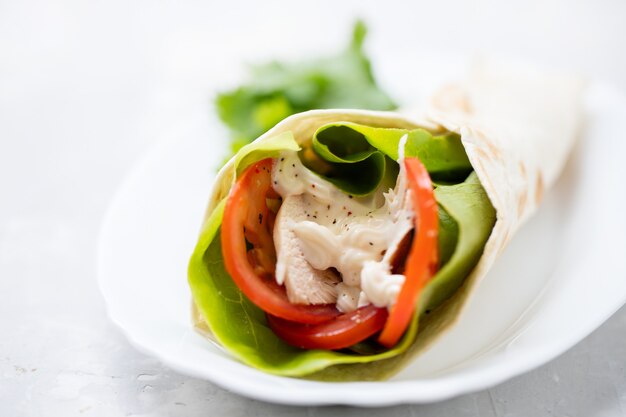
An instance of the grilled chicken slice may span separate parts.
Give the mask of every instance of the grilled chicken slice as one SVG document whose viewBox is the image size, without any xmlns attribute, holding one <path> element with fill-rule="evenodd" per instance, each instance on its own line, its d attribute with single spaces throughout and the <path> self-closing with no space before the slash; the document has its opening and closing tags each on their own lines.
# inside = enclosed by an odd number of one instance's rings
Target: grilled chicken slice
<svg viewBox="0 0 626 417">
<path fill-rule="evenodd" d="M 285 285 L 289 301 L 295 304 L 322 304 L 335 303 L 337 296 L 335 285 L 341 280 L 334 270 L 318 270 L 312 267 L 305 258 L 294 230 L 297 223 L 306 219 L 304 198 L 301 194 L 296 196 L 287 196 L 283 202 L 278 212 L 273 231 L 274 242 L 277 254 L 276 275 L 277 283 Z"/>
</svg>

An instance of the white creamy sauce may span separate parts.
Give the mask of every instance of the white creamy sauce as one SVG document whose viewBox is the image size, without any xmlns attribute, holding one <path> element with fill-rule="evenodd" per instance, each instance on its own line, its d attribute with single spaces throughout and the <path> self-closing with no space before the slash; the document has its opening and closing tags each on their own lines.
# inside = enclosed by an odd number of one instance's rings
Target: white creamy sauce
<svg viewBox="0 0 626 417">
<path fill-rule="evenodd" d="M 284 151 L 274 163 L 272 173 L 273 187 L 284 200 L 297 198 L 303 212 L 291 219 L 281 219 L 281 227 L 289 227 L 296 237 L 299 252 L 314 269 L 322 271 L 334 268 L 339 272 L 342 282 L 335 285 L 337 309 L 347 313 L 370 303 L 380 307 L 389 307 L 394 304 L 404 280 L 404 276 L 391 273 L 390 262 L 401 240 L 413 227 L 413 211 L 411 207 L 402 163 L 395 189 L 390 189 L 385 193 L 381 190 L 366 198 L 358 198 L 347 194 L 306 168 L 295 151 Z M 285 255 L 290 251 L 276 243 L 277 254 L 276 279 L 279 284 L 290 285 L 288 277 L 289 263 L 294 260 Z"/>
</svg>

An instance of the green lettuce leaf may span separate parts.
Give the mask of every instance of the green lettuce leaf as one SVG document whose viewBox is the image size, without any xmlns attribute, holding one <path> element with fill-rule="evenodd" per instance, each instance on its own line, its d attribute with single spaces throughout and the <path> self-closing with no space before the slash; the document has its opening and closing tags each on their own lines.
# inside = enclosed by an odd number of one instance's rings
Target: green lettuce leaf
<svg viewBox="0 0 626 417">
<path fill-rule="evenodd" d="M 424 164 L 435 182 L 457 183 L 463 181 L 473 169 L 466 155 L 458 135 L 451 133 L 435 135 L 423 129 L 408 130 L 404 129 L 379 128 L 353 123 L 341 122 L 328 124 L 321 127 L 314 133 L 311 144 L 312 152 L 302 152 L 301 158 L 306 166 L 347 193 L 359 196 L 368 195 L 377 189 L 385 177 L 389 177 L 397 172 L 397 163 L 387 163 L 398 159 L 398 149 L 401 138 L 407 134 L 405 150 L 406 156 L 417 156 Z"/>
<path fill-rule="evenodd" d="M 394 161 L 399 160 L 398 150 L 401 137 L 408 135 L 404 155 L 417 157 L 421 160 L 429 172 L 433 181 L 445 181 L 449 183 L 462 182 L 472 172 L 472 167 L 461 143 L 459 135 L 452 133 L 435 135 L 423 129 L 412 130 L 388 128 L 379 128 L 347 122 L 326 124 L 318 129 L 312 138 L 312 146 L 317 155 L 328 162 L 330 166 L 323 176 L 344 191 L 360 195 L 367 194 L 375 190 L 384 175 L 384 171 L 367 171 L 364 163 L 376 157 L 385 155 Z M 346 163 L 355 163 L 354 168 L 348 171 L 344 168 Z"/>
<path fill-rule="evenodd" d="M 457 225 L 458 240 L 455 248 L 449 259 L 438 272 L 434 279 L 425 287 L 420 300 L 421 311 L 428 311 L 436 308 L 460 287 L 478 261 L 483 251 L 484 245 L 490 235 L 496 220 L 496 213 L 475 172 L 473 172 L 463 183 L 447 186 L 440 185 L 435 190 L 435 198 L 439 204 L 451 218 L 455 220 Z M 440 235 L 440 249 L 442 256 L 447 255 L 445 249 L 441 252 L 441 232 Z M 444 219 L 444 229 L 449 227 Z M 443 222 L 440 214 L 440 228 Z M 444 235 L 444 240 L 449 238 Z"/>
<path fill-rule="evenodd" d="M 257 161 L 268 158 L 277 158 L 281 152 L 286 150 L 297 151 L 301 149 L 291 132 L 285 132 L 265 141 L 251 143 L 243 147 L 235 156 L 235 167 L 237 176 L 249 165 Z"/>
<path fill-rule="evenodd" d="M 385 174 L 386 168 L 386 160 L 385 155 L 372 146 L 366 141 L 362 139 L 362 135 L 354 130 L 347 128 L 337 127 L 337 129 L 319 130 L 313 135 L 312 148 L 316 156 L 323 160 L 326 166 L 321 176 L 339 188 L 347 193 L 359 196 L 364 196 L 373 192 L 380 184 Z M 305 155 L 302 159 L 308 168 L 321 175 L 316 163 Z"/>
<path fill-rule="evenodd" d="M 358 108 L 376 110 L 391 110 L 396 107 L 389 97 L 377 85 L 373 76 L 369 59 L 364 55 L 363 44 L 367 30 L 363 22 L 359 21 L 354 26 L 351 44 L 342 53 L 326 58 L 296 63 L 273 62 L 251 68 L 251 82 L 234 90 L 222 93 L 216 99 L 216 105 L 219 117 L 231 130 L 233 152 L 255 139 L 286 117 L 299 112 L 314 109 L 339 108 Z"/>
</svg>

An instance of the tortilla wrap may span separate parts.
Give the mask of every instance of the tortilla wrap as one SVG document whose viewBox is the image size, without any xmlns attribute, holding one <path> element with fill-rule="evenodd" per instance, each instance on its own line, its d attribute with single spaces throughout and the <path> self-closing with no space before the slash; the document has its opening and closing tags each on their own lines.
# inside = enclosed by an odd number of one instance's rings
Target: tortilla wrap
<svg viewBox="0 0 626 417">
<path fill-rule="evenodd" d="M 351 110 L 318 110 L 297 114 L 285 119 L 254 142 L 261 142 L 285 132 L 292 132 L 297 142 L 301 144 L 309 141 L 318 128 L 329 123 L 344 121 L 372 126 L 411 129 L 419 127 L 434 131 L 447 130 L 458 133 L 471 163 L 496 212 L 497 220 L 478 263 L 457 292 L 432 313 L 421 318 L 417 338 L 406 352 L 394 357 L 377 362 L 374 370 L 371 363 L 361 364 L 335 365 L 309 376 L 315 379 L 332 380 L 371 380 L 389 377 L 399 370 L 408 360 L 431 345 L 437 337 L 454 324 L 468 298 L 523 222 L 535 211 L 545 193 L 556 180 L 574 143 L 580 120 L 583 83 L 577 78 L 525 69 L 492 65 L 484 65 L 475 69 L 465 81 L 441 89 L 430 101 L 424 118 L 420 120 L 400 113 Z M 226 198 L 235 180 L 235 162 L 233 158 L 219 171 L 209 201 L 205 221 L 222 200 Z M 203 316 L 193 303 L 193 325 L 204 334 L 210 337 L 210 333 Z"/>
</svg>

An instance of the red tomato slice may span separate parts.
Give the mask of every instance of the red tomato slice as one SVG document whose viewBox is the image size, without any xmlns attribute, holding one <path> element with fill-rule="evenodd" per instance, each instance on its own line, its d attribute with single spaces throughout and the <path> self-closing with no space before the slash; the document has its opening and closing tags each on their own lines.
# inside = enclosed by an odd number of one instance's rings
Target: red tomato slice
<svg viewBox="0 0 626 417">
<path fill-rule="evenodd" d="M 274 271 L 276 258 L 272 235 L 274 214 L 267 206 L 266 199 L 277 197 L 271 186 L 272 159 L 265 159 L 247 168 L 231 190 L 225 207 L 221 230 L 222 251 L 226 269 L 240 290 L 256 305 L 269 314 L 294 322 L 314 324 L 331 320 L 341 314 L 334 305 L 299 305 L 290 303 L 284 287 L 277 284 L 274 279 Z M 248 251 L 246 241 L 254 247 Z"/>
<path fill-rule="evenodd" d="M 386 309 L 369 305 L 348 313 L 343 314 L 332 320 L 319 324 L 304 324 L 291 322 L 268 314 L 267 317 L 269 326 L 281 339 L 294 346 L 306 349 L 321 349 L 336 350 L 351 346 L 375 334 L 383 328 L 388 314 Z"/>
<path fill-rule="evenodd" d="M 413 315 L 420 293 L 426 284 L 436 272 L 438 255 L 437 251 L 438 237 L 438 209 L 429 175 L 423 164 L 416 158 L 406 158 L 404 162 L 406 170 L 409 188 L 412 192 L 412 201 L 415 213 L 415 233 L 412 245 L 405 266 L 405 281 L 401 289 L 396 302 L 392 307 L 386 324 L 378 340 L 383 345 L 387 347 L 393 347 L 405 332 Z"/>
</svg>

